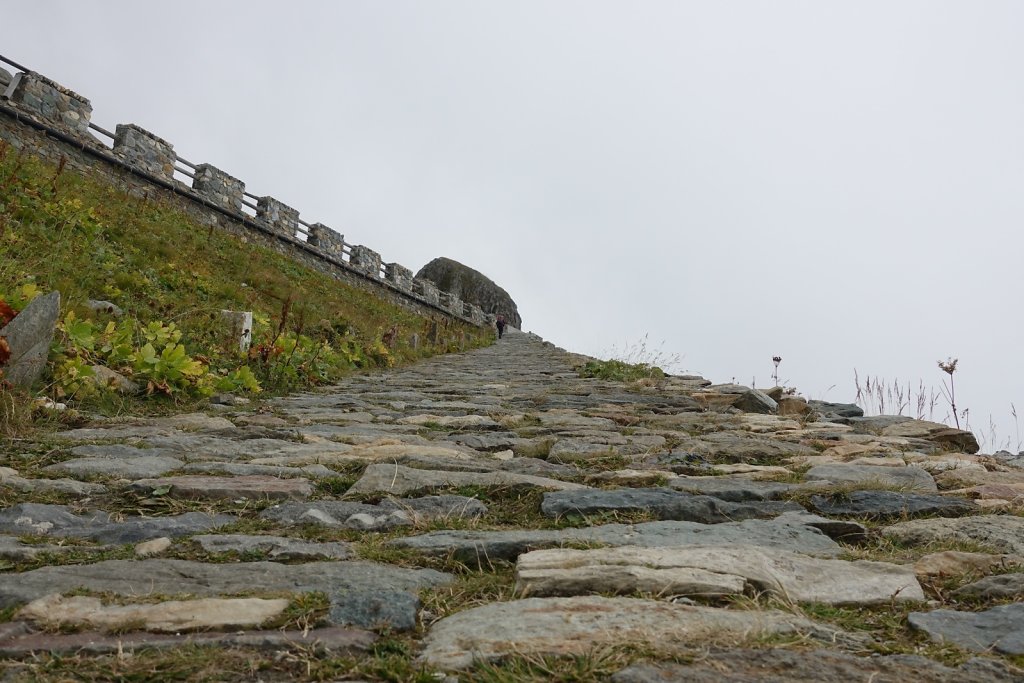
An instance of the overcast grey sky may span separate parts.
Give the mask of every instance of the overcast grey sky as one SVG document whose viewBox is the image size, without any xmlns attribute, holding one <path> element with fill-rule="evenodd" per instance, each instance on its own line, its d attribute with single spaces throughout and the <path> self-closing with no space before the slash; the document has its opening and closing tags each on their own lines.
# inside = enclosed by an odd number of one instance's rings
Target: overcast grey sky
<svg viewBox="0 0 1024 683">
<path fill-rule="evenodd" d="M 752 1 L 436 0 L 334 2 L 33 0 L 0 9 L 0 52 L 90 98 L 98 125 L 133 122 L 167 139 L 186 160 L 212 163 L 244 180 L 252 193 L 272 195 L 297 208 L 308 222 L 321 222 L 415 270 L 437 255 L 454 258 L 487 274 L 512 294 L 529 329 L 571 350 L 600 355 L 644 338 L 711 380 L 769 384 L 773 354 L 784 358 L 779 375 L 811 398 L 854 399 L 853 372 L 941 384 L 936 360 L 959 356 L 958 405 L 969 408 L 976 432 L 994 418 L 1000 441 L 1017 441 L 1009 404 L 1024 408 L 1022 221 L 1024 217 L 1024 3 L 1015 1 Z"/>
</svg>

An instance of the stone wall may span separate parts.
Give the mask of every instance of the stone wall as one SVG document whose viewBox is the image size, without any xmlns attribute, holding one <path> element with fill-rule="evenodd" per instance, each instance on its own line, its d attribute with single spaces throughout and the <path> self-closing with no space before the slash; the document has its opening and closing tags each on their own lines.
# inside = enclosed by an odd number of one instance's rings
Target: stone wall
<svg viewBox="0 0 1024 683">
<path fill-rule="evenodd" d="M 280 252 L 349 284 L 372 290 L 386 300 L 425 315 L 440 313 L 479 325 L 477 316 L 450 301 L 441 306 L 435 286 L 415 288 L 411 270 L 395 263 L 387 264 L 385 277 L 381 278 L 382 256 L 366 246 L 353 246 L 348 261 L 344 237 L 319 222 L 310 226 L 306 240 L 299 238 L 299 211 L 270 196 L 259 197 L 255 218 L 244 212 L 245 183 L 210 164 L 196 164 L 191 187 L 173 177 L 178 158 L 171 143 L 133 124 L 117 125 L 112 149 L 103 144 L 88 128 L 92 109 L 89 100 L 31 71 L 12 76 L 0 68 L 0 139 L 19 149 L 86 174 L 98 176 L 136 196 L 162 195 L 205 225 L 214 226 Z"/>
</svg>

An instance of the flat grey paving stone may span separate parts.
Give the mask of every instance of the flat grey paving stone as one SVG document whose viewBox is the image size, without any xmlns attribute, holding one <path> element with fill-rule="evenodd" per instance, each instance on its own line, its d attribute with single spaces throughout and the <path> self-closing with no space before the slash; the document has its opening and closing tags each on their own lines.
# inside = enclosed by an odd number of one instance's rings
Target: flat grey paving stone
<svg viewBox="0 0 1024 683">
<path fill-rule="evenodd" d="M 980 612 L 964 612 L 942 609 L 929 612 L 911 612 L 907 619 L 911 626 L 928 634 L 933 641 L 953 644 L 968 650 L 978 652 L 993 651 L 1014 656 L 1024 654 L 1024 603 L 1014 603 L 996 607 Z"/>
<path fill-rule="evenodd" d="M 64 478 L 58 479 L 36 478 L 25 478 L 18 476 L 17 472 L 10 468 L 0 467 L 0 487 L 5 487 L 21 493 L 39 493 L 52 492 L 76 498 L 86 498 L 106 492 L 107 487 L 101 484 L 79 481 L 75 479 Z"/>
<path fill-rule="evenodd" d="M 42 468 L 45 472 L 70 474 L 78 477 L 89 476 L 104 476 L 134 479 L 149 477 L 158 477 L 166 473 L 180 469 L 185 465 L 184 461 L 173 457 L 160 456 L 139 455 L 123 459 L 111 457 L 97 457 L 75 458 Z"/>
<path fill-rule="evenodd" d="M 157 456 L 176 457 L 176 452 L 168 449 L 152 448 L 143 448 L 122 444 L 105 444 L 101 445 L 81 445 L 73 447 L 69 453 L 80 458 L 93 458 L 97 457 L 119 459 L 127 459 L 145 456 Z"/>
<path fill-rule="evenodd" d="M 18 574 L 0 574 L 0 608 L 19 605 L 52 593 L 64 593 L 79 588 L 124 595 L 190 594 L 202 597 L 238 594 L 240 590 L 260 592 L 284 591 L 297 593 L 315 591 L 330 593 L 342 590 L 367 591 L 412 591 L 446 585 L 452 581 L 452 575 L 429 569 L 409 569 L 365 561 L 312 562 L 300 564 L 283 564 L 270 561 L 214 564 L 174 559 L 149 559 L 145 560 L 111 560 L 85 565 L 45 567 Z"/>
<path fill-rule="evenodd" d="M 359 529 L 383 530 L 430 521 L 450 519 L 471 519 L 481 517 L 488 509 L 479 499 L 454 495 L 443 495 L 404 499 L 385 499 L 377 504 L 368 504 L 345 501 L 318 501 L 307 503 L 289 503 L 272 506 L 262 512 L 260 517 L 286 525 L 313 524 L 331 527 L 343 527 Z"/>
<path fill-rule="evenodd" d="M 910 655 L 883 655 L 858 656 L 838 651 L 773 648 L 760 650 L 746 649 L 733 649 L 703 653 L 691 663 L 634 664 L 611 676 L 610 683 L 725 683 L 849 683 L 853 682 L 896 683 L 1020 683 L 1024 674 L 999 661 L 975 658 L 954 669 L 922 656 Z"/>
<path fill-rule="evenodd" d="M 680 477 L 669 480 L 665 485 L 670 488 L 697 494 L 702 494 L 733 502 L 776 500 L 799 488 L 796 484 L 768 481 L 763 481 L 731 476 L 709 476 L 707 477 Z"/>
<path fill-rule="evenodd" d="M 859 490 L 836 495 L 816 495 L 811 497 L 811 508 L 822 515 L 859 516 L 878 520 L 928 515 L 955 517 L 977 511 L 977 507 L 973 502 L 958 497 L 935 495 L 907 493 L 879 490 Z"/>
<path fill-rule="evenodd" d="M 92 511 L 79 515 L 72 513 L 68 506 L 30 503 L 22 503 L 0 512 L 0 532 L 22 535 L 33 534 L 57 537 L 88 538 L 102 543 L 119 544 L 135 543 L 165 536 L 173 538 L 204 531 L 237 521 L 234 515 L 192 512 L 174 516 L 158 517 L 129 517 L 113 523 L 109 514 L 102 511 Z"/>
<path fill-rule="evenodd" d="M 328 597 L 331 604 L 328 617 L 331 624 L 357 626 L 374 629 L 387 628 L 399 631 L 408 631 L 416 628 L 417 616 L 421 607 L 420 599 L 409 591 L 367 590 L 336 591 Z"/>
<path fill-rule="evenodd" d="M 921 545 L 936 541 L 979 543 L 990 547 L 994 552 L 1024 555 L 1024 518 L 1012 515 L 979 515 L 956 518 L 941 518 L 913 520 L 892 525 L 881 530 L 883 535 L 909 545 Z"/>
<path fill-rule="evenodd" d="M 313 492 L 313 488 L 309 480 L 304 478 L 292 478 L 288 479 L 261 475 L 231 476 L 224 477 L 203 475 L 183 475 L 170 477 L 143 479 L 131 483 L 131 489 L 144 493 L 169 488 L 163 495 L 175 498 L 193 498 L 219 500 L 255 499 L 260 500 L 302 500 L 308 498 Z"/>
<path fill-rule="evenodd" d="M 445 436 L 445 440 L 480 451 L 488 451 L 512 449 L 524 441 L 519 435 L 513 432 L 496 431 L 484 433 L 453 433 Z"/>
<path fill-rule="evenodd" d="M 691 494 L 667 488 L 621 488 L 548 492 L 544 494 L 541 510 L 544 515 L 550 517 L 559 517 L 570 514 L 590 515 L 603 512 L 623 511 L 634 512 L 649 512 L 655 519 L 688 521 L 709 524 L 755 519 L 763 519 L 775 517 L 784 512 L 804 511 L 804 507 L 792 502 L 765 501 L 744 503 L 735 503 L 708 496 Z"/>
<path fill-rule="evenodd" d="M 94 632 L 59 634 L 32 631 L 27 625 L 21 624 L 22 628 L 10 631 L 5 637 L 0 634 L 0 657 L 22 657 L 36 653 L 101 655 L 108 654 L 128 654 L 142 650 L 159 650 L 195 646 L 241 647 L 272 651 L 293 649 L 297 647 L 319 653 L 345 654 L 362 652 L 371 648 L 379 636 L 366 630 L 336 626 L 306 630 L 271 630 L 222 633 L 160 634 L 142 632 L 109 634 Z"/>
<path fill-rule="evenodd" d="M 805 473 L 805 480 L 809 482 L 829 482 L 833 484 L 851 484 L 880 485 L 896 487 L 904 490 L 933 492 L 938 490 L 935 481 L 927 471 L 915 465 L 900 467 L 893 467 L 869 465 L 834 464 L 815 465 Z"/>
<path fill-rule="evenodd" d="M 519 555 L 516 572 L 516 594 L 536 596 L 567 596 L 591 593 L 629 594 L 637 592 L 708 597 L 764 593 L 795 602 L 811 602 L 838 605 L 867 605 L 924 600 L 925 596 L 912 567 L 878 562 L 815 558 L 775 548 L 768 550 L 754 546 L 705 547 L 697 546 L 666 548 L 621 547 L 586 550 L 564 549 L 538 550 Z"/>
<path fill-rule="evenodd" d="M 235 552 L 240 554 L 255 553 L 265 554 L 270 560 L 340 560 L 351 559 L 353 554 L 349 544 L 344 542 L 314 542 L 280 536 L 229 534 L 194 535 L 190 540 L 199 544 L 204 551 L 215 553 Z"/>
<path fill-rule="evenodd" d="M 743 435 L 732 431 L 726 431 L 701 435 L 685 448 L 700 455 L 712 457 L 718 461 L 729 462 L 751 462 L 767 460 L 775 461 L 784 458 L 806 455 L 818 455 L 818 451 L 808 446 L 763 437 Z"/>
<path fill-rule="evenodd" d="M 402 495 L 441 487 L 474 485 L 485 486 L 509 486 L 522 485 L 542 488 L 563 489 L 590 488 L 582 485 L 543 477 L 505 472 L 460 472 L 421 470 L 394 464 L 373 463 L 368 466 L 361 477 L 349 490 L 346 494 L 358 494 L 383 493 L 395 495 Z"/>
<path fill-rule="evenodd" d="M 536 549 L 557 547 L 570 543 L 589 543 L 617 546 L 669 547 L 695 545 L 727 546 L 732 545 L 750 545 L 788 550 L 814 556 L 831 557 L 841 553 L 841 546 L 819 530 L 797 520 L 751 520 L 709 525 L 680 521 L 664 521 L 635 524 L 609 524 L 584 528 L 552 530 L 478 531 L 435 531 L 424 534 L 393 539 L 387 544 L 418 551 L 431 556 L 449 556 L 462 562 L 486 564 L 490 560 L 515 560 L 521 553 Z"/>
<path fill-rule="evenodd" d="M 644 599 L 587 596 L 567 598 L 534 598 L 494 603 L 458 612 L 435 623 L 426 636 L 420 659 L 425 664 L 447 670 L 465 669 L 475 661 L 492 661 L 510 655 L 527 656 L 556 656 L 581 655 L 601 646 L 620 645 L 650 646 L 662 649 L 683 648 L 723 639 L 735 640 L 781 634 L 801 634 L 813 638 L 844 640 L 843 633 L 795 615 L 773 610 L 733 610 L 688 606 Z"/>
<path fill-rule="evenodd" d="M 1024 573 L 1010 573 L 1005 574 L 989 576 L 961 587 L 952 592 L 951 596 L 958 599 L 1003 599 L 1024 597 Z"/>
<path fill-rule="evenodd" d="M 179 433 L 168 436 L 159 436 L 143 439 L 142 442 L 156 448 L 168 449 L 177 452 L 183 459 L 195 461 L 247 461 L 265 457 L 302 457 L 311 459 L 343 455 L 351 452 L 352 447 L 348 445 L 329 441 L 310 443 L 271 438 L 263 438 L 239 440 L 212 435 Z"/>
<path fill-rule="evenodd" d="M 241 476 L 258 475 L 283 478 L 302 477 L 315 477 L 319 478 L 340 476 L 338 472 L 323 465 L 316 464 L 292 467 L 286 466 L 261 465 L 225 462 L 198 462 L 184 465 L 182 470 L 188 472 L 219 473 Z"/>
</svg>

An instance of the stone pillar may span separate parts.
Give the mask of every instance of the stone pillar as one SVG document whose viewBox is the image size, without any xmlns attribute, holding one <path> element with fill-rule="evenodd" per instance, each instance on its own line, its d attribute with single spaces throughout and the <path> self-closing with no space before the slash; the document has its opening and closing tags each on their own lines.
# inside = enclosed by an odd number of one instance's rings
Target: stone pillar
<svg viewBox="0 0 1024 683">
<path fill-rule="evenodd" d="M 245 187 L 244 182 L 232 176 L 209 164 L 201 164 L 196 167 L 192 188 L 206 198 L 233 210 L 237 213 L 241 213 Z"/>
<path fill-rule="evenodd" d="M 34 72 L 16 74 L 8 85 L 5 96 L 21 109 L 62 130 L 86 138 L 92 109 L 89 100 Z"/>
<path fill-rule="evenodd" d="M 298 226 L 299 211 L 269 196 L 258 198 L 256 218 L 268 224 L 274 231 L 292 238 L 296 237 Z"/>
<path fill-rule="evenodd" d="M 457 296 L 448 292 L 440 291 L 439 294 L 439 303 L 441 307 L 455 315 L 461 316 L 463 311 L 463 304 L 460 298 Z"/>
<path fill-rule="evenodd" d="M 467 316 L 477 325 L 483 325 L 486 321 L 486 315 L 480 307 L 474 304 L 466 304 L 468 311 Z"/>
<path fill-rule="evenodd" d="M 324 253 L 338 260 L 342 259 L 344 243 L 343 236 L 322 223 L 316 223 L 311 226 L 308 238 L 308 243 L 312 246 L 314 246 Z"/>
<path fill-rule="evenodd" d="M 389 263 L 385 265 L 385 279 L 404 291 L 408 292 L 412 290 L 412 285 L 413 275 L 412 271 L 396 263 Z"/>
<path fill-rule="evenodd" d="M 221 313 L 222 318 L 228 330 L 227 336 L 230 341 L 231 345 L 237 344 L 240 352 L 243 353 L 247 352 L 251 344 L 252 332 L 252 312 L 246 311 L 238 311 L 222 310 Z"/>
<path fill-rule="evenodd" d="M 350 265 L 358 270 L 374 277 L 379 277 L 380 273 L 382 260 L 380 254 L 362 245 L 352 246 L 350 258 Z"/>
<path fill-rule="evenodd" d="M 413 293 L 428 303 L 436 305 L 439 304 L 439 290 L 433 282 L 424 279 L 414 278 L 412 286 Z"/>
<path fill-rule="evenodd" d="M 170 180 L 173 176 L 175 163 L 177 158 L 170 143 L 147 131 L 133 124 L 117 124 L 112 151 L 132 166 L 155 176 Z"/>
</svg>

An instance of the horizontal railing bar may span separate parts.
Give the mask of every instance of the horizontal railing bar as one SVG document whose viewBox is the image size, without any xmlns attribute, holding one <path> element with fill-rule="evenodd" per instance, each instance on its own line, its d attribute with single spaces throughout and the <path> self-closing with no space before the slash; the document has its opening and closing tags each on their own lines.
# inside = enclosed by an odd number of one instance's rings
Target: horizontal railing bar
<svg viewBox="0 0 1024 683">
<path fill-rule="evenodd" d="M 24 72 L 31 72 L 31 70 L 7 58 L 0 54 L 0 61 L 1 61 L 11 66 Z"/>
<path fill-rule="evenodd" d="M 174 170 L 188 177 L 195 179 L 195 174 L 185 169 L 174 166 Z"/>
<path fill-rule="evenodd" d="M 254 204 L 243 199 L 241 202 L 244 206 L 246 206 L 255 210 L 258 210 L 258 206 Z"/>
<path fill-rule="evenodd" d="M 176 156 L 176 160 L 180 163 L 185 165 L 193 170 L 197 170 L 197 166 L 179 156 Z"/>
<path fill-rule="evenodd" d="M 109 131 L 91 122 L 87 125 L 92 129 L 96 131 L 113 139 L 115 135 Z"/>
</svg>

